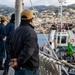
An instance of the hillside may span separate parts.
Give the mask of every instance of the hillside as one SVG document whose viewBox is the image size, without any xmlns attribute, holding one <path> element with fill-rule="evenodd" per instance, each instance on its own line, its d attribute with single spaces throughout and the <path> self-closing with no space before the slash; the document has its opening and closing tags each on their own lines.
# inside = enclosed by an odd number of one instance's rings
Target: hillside
<svg viewBox="0 0 75 75">
<path fill-rule="evenodd" d="M 71 4 L 71 5 L 66 6 L 69 8 L 71 8 L 75 10 L 75 4 Z"/>
<path fill-rule="evenodd" d="M 6 15 L 10 13 L 14 12 L 14 8 L 4 5 L 0 5 L 0 14 Z"/>
<path fill-rule="evenodd" d="M 57 7 L 53 5 L 48 6 L 42 5 L 38 5 L 40 6 L 34 6 L 35 9 L 39 11 L 50 9 L 51 10 L 55 10 L 53 11 L 58 12 L 60 8 L 60 6 Z M 7 13 L 11 12 L 9 13 L 14 12 L 14 8 L 4 5 L 1 5 L 0 3 L 0 13 L 3 12 L 3 14 L 6 10 L 6 14 Z M 69 9 L 74 9 L 75 11 L 75 4 L 70 4 L 72 5 L 64 6 L 63 7 L 63 11 L 67 11 Z M 28 7 L 28 6 L 23 7 L 26 9 L 27 7 L 28 9 Z M 29 7 L 29 10 L 30 9 L 32 9 L 32 7 Z"/>
<path fill-rule="evenodd" d="M 57 8 L 57 7 L 53 5 L 48 6 L 42 5 L 38 5 L 40 6 L 35 6 L 33 7 L 39 11 L 48 9 L 52 9 Z M 34 8 L 30 7 L 28 8 L 32 10 Z"/>
<path fill-rule="evenodd" d="M 39 11 L 45 10 L 48 9 L 52 10 L 57 11 L 61 8 L 60 7 L 59 5 L 58 7 L 53 5 L 48 6 L 42 5 L 38 5 L 40 6 L 34 6 L 35 9 Z M 63 7 L 63 11 L 68 11 L 66 10 L 71 9 L 75 10 L 75 4 L 70 4 L 72 5 L 64 6 Z M 29 7 L 29 9 L 34 9 L 31 7 Z"/>
</svg>

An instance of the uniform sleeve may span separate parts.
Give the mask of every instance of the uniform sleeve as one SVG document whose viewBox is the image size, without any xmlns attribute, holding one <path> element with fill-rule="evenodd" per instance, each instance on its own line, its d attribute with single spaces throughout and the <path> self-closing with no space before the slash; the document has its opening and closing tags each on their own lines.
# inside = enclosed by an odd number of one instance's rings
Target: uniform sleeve
<svg viewBox="0 0 75 75">
<path fill-rule="evenodd" d="M 3 30 L 3 36 L 6 36 L 6 27 L 4 25 Z"/>
<path fill-rule="evenodd" d="M 11 36 L 11 35 L 13 32 L 15 28 L 14 24 L 12 24 L 8 23 L 11 24 L 7 26 L 10 27 L 6 29 L 9 29 L 8 35 L 6 36 L 8 36 L 7 39 L 10 40 Z"/>
<path fill-rule="evenodd" d="M 22 49 L 20 54 L 17 60 L 18 64 L 19 66 L 20 64 L 20 66 L 24 63 L 33 55 L 35 47 L 35 36 L 34 36 L 31 34 L 29 34 L 24 40 L 24 48 Z M 27 39 L 26 40 L 26 38 L 27 38 Z"/>
<path fill-rule="evenodd" d="M 15 25 L 13 24 L 11 24 L 10 29 L 10 35 L 11 35 L 15 28 Z"/>
<path fill-rule="evenodd" d="M 2 39 L 2 29 L 0 27 L 0 39 Z"/>
<path fill-rule="evenodd" d="M 10 58 L 11 59 L 15 57 L 13 57 L 14 55 L 13 44 L 12 40 L 13 34 L 12 32 L 12 35 L 10 39 L 9 46 L 9 50 L 8 51 Z"/>
<path fill-rule="evenodd" d="M 1 41 L 6 35 L 6 32 L 5 27 L 1 27 L 0 30 L 0 37 Z"/>
</svg>

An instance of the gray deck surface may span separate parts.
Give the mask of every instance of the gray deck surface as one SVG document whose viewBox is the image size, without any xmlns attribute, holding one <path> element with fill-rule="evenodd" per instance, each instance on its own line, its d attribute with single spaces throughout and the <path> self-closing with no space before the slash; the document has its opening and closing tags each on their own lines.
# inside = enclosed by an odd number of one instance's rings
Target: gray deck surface
<svg viewBox="0 0 75 75">
<path fill-rule="evenodd" d="M 0 75 L 3 75 L 3 72 L 5 71 L 1 70 L 0 71 Z"/>
</svg>

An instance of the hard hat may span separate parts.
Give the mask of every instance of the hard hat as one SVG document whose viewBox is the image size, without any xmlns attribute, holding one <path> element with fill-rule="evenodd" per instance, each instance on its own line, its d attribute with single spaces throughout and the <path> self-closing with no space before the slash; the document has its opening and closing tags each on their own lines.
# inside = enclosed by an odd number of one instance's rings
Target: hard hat
<svg viewBox="0 0 75 75">
<path fill-rule="evenodd" d="M 23 10 L 21 14 L 21 20 L 29 20 L 33 18 L 34 18 L 34 16 L 31 10 Z"/>
<path fill-rule="evenodd" d="M 1 21 L 7 21 L 7 18 L 4 16 L 2 16 L 1 19 Z"/>
</svg>

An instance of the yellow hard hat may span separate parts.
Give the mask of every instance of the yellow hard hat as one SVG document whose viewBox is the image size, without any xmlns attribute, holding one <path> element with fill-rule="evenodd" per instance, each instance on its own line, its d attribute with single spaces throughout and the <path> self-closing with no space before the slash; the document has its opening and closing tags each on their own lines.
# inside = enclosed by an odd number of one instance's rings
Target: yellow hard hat
<svg viewBox="0 0 75 75">
<path fill-rule="evenodd" d="M 34 16 L 31 10 L 23 10 L 21 14 L 21 20 L 28 20 L 34 18 Z"/>
<path fill-rule="evenodd" d="M 7 18 L 4 16 L 2 16 L 1 18 L 1 22 L 3 19 L 3 21 L 7 21 Z"/>
</svg>

